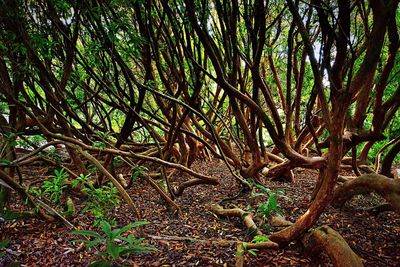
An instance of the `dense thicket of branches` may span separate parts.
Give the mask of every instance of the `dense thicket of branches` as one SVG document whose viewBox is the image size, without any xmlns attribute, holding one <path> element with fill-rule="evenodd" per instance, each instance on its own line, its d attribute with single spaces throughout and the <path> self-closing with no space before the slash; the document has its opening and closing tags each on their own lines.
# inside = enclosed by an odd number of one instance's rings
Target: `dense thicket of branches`
<svg viewBox="0 0 400 267">
<path fill-rule="evenodd" d="M 23 177 L 18 178 L 18 167 L 41 159 L 61 167 L 63 163 L 52 158 L 46 146 L 65 146 L 76 168 L 68 171 L 74 176 L 88 173 L 87 161 L 97 166 L 97 182 L 100 186 L 105 178 L 112 181 L 139 218 L 134 202 L 119 183 L 113 166 L 117 157 L 132 168 L 145 162 L 152 162 L 158 167 L 145 175 L 171 208 L 179 209 L 173 199 L 184 193 L 185 188 L 201 184 L 218 184 L 223 177 L 211 177 L 192 171 L 191 166 L 196 159 L 214 157 L 223 160 L 244 188 L 250 187 L 249 178 L 258 179 L 261 172 L 268 177 L 289 180 L 296 179 L 291 171 L 295 168 L 319 169 L 319 178 L 308 211 L 292 225 L 272 235 L 270 239 L 283 245 L 293 241 L 310 229 L 332 199 L 341 164 L 351 165 L 357 177 L 366 171 L 380 173 L 390 181 L 392 164 L 400 149 L 399 128 L 400 85 L 399 40 L 398 31 L 400 20 L 397 0 L 317 1 L 219 1 L 162 0 L 154 1 L 80 1 L 56 0 L 46 1 L 2 0 L 0 8 L 0 87 L 1 109 L 0 124 L 3 142 L 1 179 L 24 196 Z M 377 157 L 375 169 L 367 168 L 369 157 L 387 143 L 385 157 Z M 22 143 L 33 153 L 17 158 L 14 146 L 6 145 L 16 141 Z M 187 175 L 187 182 L 178 184 L 172 178 L 176 169 Z M 166 189 L 159 187 L 153 179 L 165 179 Z M 386 178 L 382 178 L 376 187 L 385 188 Z M 371 184 L 364 189 L 375 190 Z"/>
</svg>

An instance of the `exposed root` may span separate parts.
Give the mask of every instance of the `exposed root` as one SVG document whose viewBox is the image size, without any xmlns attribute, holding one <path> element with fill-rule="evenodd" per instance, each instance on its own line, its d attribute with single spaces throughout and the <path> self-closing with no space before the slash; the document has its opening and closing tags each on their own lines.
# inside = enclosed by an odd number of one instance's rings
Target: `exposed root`
<svg viewBox="0 0 400 267">
<path fill-rule="evenodd" d="M 323 251 L 328 255 L 332 262 L 336 267 L 346 267 L 350 266 L 354 267 L 363 266 L 363 263 L 360 257 L 351 249 L 347 243 L 340 234 L 328 226 L 322 226 L 308 233 L 302 240 L 303 244 L 307 251 L 311 255 L 317 255 Z"/>
<path fill-rule="evenodd" d="M 343 206 L 345 202 L 355 195 L 368 193 L 370 192 L 374 192 L 378 194 L 386 200 L 390 204 L 391 204 L 396 212 L 400 213 L 400 179 L 391 179 L 385 176 L 377 174 L 365 174 L 357 178 L 346 182 L 335 190 L 334 197 L 332 202 L 334 206 L 338 207 Z"/>
<path fill-rule="evenodd" d="M 218 181 L 206 180 L 194 178 L 180 184 L 174 191 L 175 196 L 181 196 L 186 188 L 197 185 L 205 184 L 214 185 L 218 185 L 219 183 Z"/>
<path fill-rule="evenodd" d="M 250 235 L 263 235 L 263 234 L 256 225 L 253 220 L 252 214 L 248 212 L 246 212 L 239 208 L 228 209 L 224 209 L 224 208 L 217 204 L 212 204 L 208 206 L 214 214 L 221 216 L 233 216 L 241 218 L 246 226 L 249 230 L 250 231 Z"/>
<path fill-rule="evenodd" d="M 243 244 L 242 242 L 238 242 L 237 244 L 235 256 L 236 260 L 235 265 L 235 267 L 243 267 L 244 265 L 244 249 Z"/>
<path fill-rule="evenodd" d="M 277 216 L 273 216 L 270 223 L 271 223 L 271 226 L 276 227 L 286 227 L 292 225 L 293 223 L 287 220 L 282 216 L 280 215 L 275 215 Z"/>
<path fill-rule="evenodd" d="M 368 174 L 369 173 L 375 173 L 374 169 L 367 165 L 358 165 L 358 169 L 363 172 Z M 340 167 L 342 169 L 351 171 L 352 169 L 353 171 L 353 166 L 351 165 L 342 164 Z"/>
</svg>

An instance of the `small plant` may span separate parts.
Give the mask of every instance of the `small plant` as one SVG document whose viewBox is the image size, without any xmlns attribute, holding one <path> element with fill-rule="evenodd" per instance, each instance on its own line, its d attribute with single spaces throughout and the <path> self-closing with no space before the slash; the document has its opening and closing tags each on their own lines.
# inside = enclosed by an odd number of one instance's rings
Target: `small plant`
<svg viewBox="0 0 400 267">
<path fill-rule="evenodd" d="M 45 181 L 42 187 L 43 190 L 42 193 L 45 196 L 49 196 L 49 199 L 55 203 L 59 203 L 63 192 L 63 189 L 68 186 L 64 184 L 64 183 L 68 176 L 68 175 L 62 167 L 59 171 L 57 170 L 54 171 L 54 175 L 51 175 L 48 177 L 53 179 L 50 181 Z"/>
<path fill-rule="evenodd" d="M 101 149 L 105 149 L 106 148 L 106 144 L 100 141 L 94 141 L 93 143 L 93 147 Z"/>
<path fill-rule="evenodd" d="M 49 149 L 48 156 L 52 159 L 57 163 L 60 164 L 62 162 L 62 158 L 60 154 L 59 153 L 58 149 L 57 149 L 53 147 L 52 147 Z"/>
<path fill-rule="evenodd" d="M 96 166 L 92 164 L 88 164 L 86 167 L 88 171 L 92 174 L 95 174 L 97 170 L 97 167 Z"/>
<path fill-rule="evenodd" d="M 253 243 L 261 243 L 269 241 L 269 238 L 267 236 L 261 235 L 257 235 L 253 237 L 252 242 Z"/>
<path fill-rule="evenodd" d="M 3 257 L 5 254 L 4 250 L 7 245 L 9 244 L 10 240 L 4 240 L 0 242 L 0 257 Z"/>
<path fill-rule="evenodd" d="M 112 133 L 108 131 L 106 132 L 96 131 L 96 135 L 102 140 L 100 141 L 95 141 L 93 142 L 93 146 L 96 147 L 100 149 L 104 149 L 108 146 L 107 145 L 108 140 Z"/>
<path fill-rule="evenodd" d="M 133 234 L 127 235 L 123 235 L 134 228 L 147 224 L 147 222 L 136 222 L 121 228 L 112 229 L 111 225 L 105 221 L 100 221 L 100 227 L 104 234 L 102 235 L 97 232 L 85 230 L 75 231 L 71 232 L 74 234 L 86 237 L 86 239 L 75 240 L 71 242 L 82 242 L 87 244 L 87 250 L 95 246 L 99 245 L 101 251 L 97 253 L 102 259 L 92 263 L 91 266 L 111 266 L 111 262 L 117 260 L 120 256 L 141 253 L 147 253 L 153 251 L 157 251 L 157 249 L 146 244 L 143 244 L 144 238 L 136 238 Z"/>
<path fill-rule="evenodd" d="M 108 184 L 99 188 L 95 188 L 91 183 L 82 183 L 83 187 L 82 192 L 88 193 L 88 199 L 85 203 L 85 207 L 83 210 L 83 212 L 91 211 L 89 212 L 96 218 L 93 225 L 97 225 L 101 221 L 106 220 L 110 221 L 110 218 L 107 217 L 107 212 L 112 209 L 119 205 L 120 201 L 118 195 L 118 191 L 112 183 L 108 183 Z"/>
<path fill-rule="evenodd" d="M 131 178 L 132 182 L 135 182 L 139 176 L 141 176 L 144 172 L 145 170 L 146 172 L 147 168 L 143 166 L 136 166 L 130 171 L 132 171 Z"/>
<path fill-rule="evenodd" d="M 109 137 L 110 138 L 112 134 L 112 132 L 108 131 L 104 132 L 100 131 L 96 131 L 96 133 L 95 133 L 101 140 L 105 142 L 108 141 Z"/>
<path fill-rule="evenodd" d="M 37 187 L 33 187 L 29 189 L 29 192 L 33 195 L 40 197 L 44 196 L 45 197 L 49 197 L 49 200 L 54 202 L 55 204 L 59 204 L 63 191 L 63 189 L 67 187 L 64 183 L 67 178 L 68 178 L 68 175 L 62 167 L 59 171 L 57 170 L 54 171 L 54 175 L 50 175 L 47 177 L 52 178 L 52 180 L 48 180 L 44 182 L 41 188 Z"/>
<path fill-rule="evenodd" d="M 256 187 L 260 189 L 262 191 L 259 193 L 253 193 L 252 198 L 262 196 L 267 198 L 267 201 L 259 204 L 257 209 L 256 216 L 261 216 L 264 223 L 273 213 L 277 214 L 281 214 L 281 211 L 278 202 L 278 196 L 285 197 L 282 193 L 281 191 L 273 191 L 259 184 L 256 184 Z"/>
<path fill-rule="evenodd" d="M 18 136 L 18 134 L 16 133 L 11 133 L 7 134 L 3 134 L 2 138 L 6 144 L 7 146 L 11 148 L 16 146 L 17 144 L 18 146 L 18 142 L 16 140 Z"/>
<path fill-rule="evenodd" d="M 73 189 L 74 188 L 78 186 L 80 184 L 84 185 L 88 185 L 90 183 L 88 182 L 90 179 L 90 174 L 80 174 L 75 180 L 72 184 Z"/>
<path fill-rule="evenodd" d="M 258 249 L 248 249 L 248 243 L 244 242 L 246 243 L 242 243 L 242 248 L 237 250 L 235 254 L 235 256 L 240 256 L 246 254 L 244 253 L 248 253 L 254 256 L 257 256 L 257 253 Z"/>
<path fill-rule="evenodd" d="M 257 255 L 257 253 L 258 249 L 249 249 L 247 248 L 248 244 L 249 243 L 243 243 L 243 248 L 245 253 L 246 252 L 256 257 Z"/>
</svg>

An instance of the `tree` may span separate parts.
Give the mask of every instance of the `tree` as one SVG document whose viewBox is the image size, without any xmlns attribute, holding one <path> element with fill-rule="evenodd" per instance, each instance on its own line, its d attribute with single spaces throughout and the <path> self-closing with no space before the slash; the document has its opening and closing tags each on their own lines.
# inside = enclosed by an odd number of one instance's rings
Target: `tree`
<svg viewBox="0 0 400 267">
<path fill-rule="evenodd" d="M 240 1 L 82 1 L 1 1 L 0 38 L 0 94 L 4 109 L 0 124 L 4 135 L 14 134 L 13 140 L 27 139 L 38 134 L 48 141 L 44 146 L 64 144 L 79 173 L 89 173 L 84 161 L 91 161 L 98 169 L 97 181 L 101 186 L 104 176 L 112 181 L 135 211 L 134 203 L 119 184 L 112 160 L 118 155 L 132 168 L 146 161 L 157 164 L 156 173 L 144 176 L 171 208 L 178 209 L 174 199 L 182 195 L 187 187 L 203 184 L 218 184 L 220 179 L 192 171 L 191 164 L 200 157 L 213 156 L 224 161 L 231 172 L 244 189 L 251 187 L 249 179 L 259 179 L 261 172 L 272 178 L 295 180 L 293 169 L 298 168 L 318 169 L 320 175 L 308 209 L 292 226 L 271 235 L 271 240 L 283 245 L 300 238 L 314 225 L 334 196 L 340 198 L 355 187 L 382 192 L 380 186 L 393 183 L 388 177 L 379 183 L 372 182 L 361 173 L 373 145 L 398 131 L 400 88 L 398 80 L 399 18 L 398 1 L 371 0 L 367 1 Z M 399 140 L 391 137 L 390 148 L 377 171 L 386 177 L 391 176 L 391 167 L 400 149 Z M 342 186 L 334 194 L 341 163 L 351 165 L 361 182 Z M 7 151 L 12 167 L 30 163 L 27 158 L 18 159 L 13 148 Z M 33 156 L 45 147 L 32 144 L 31 160 L 42 160 L 63 166 L 53 160 Z M 178 169 L 191 178 L 178 185 L 172 178 Z M 166 186 L 165 191 L 153 179 L 164 179 Z M 14 173 L 10 171 L 4 179 L 12 179 Z M 358 155 L 357 150 L 362 144 L 364 149 Z"/>
</svg>

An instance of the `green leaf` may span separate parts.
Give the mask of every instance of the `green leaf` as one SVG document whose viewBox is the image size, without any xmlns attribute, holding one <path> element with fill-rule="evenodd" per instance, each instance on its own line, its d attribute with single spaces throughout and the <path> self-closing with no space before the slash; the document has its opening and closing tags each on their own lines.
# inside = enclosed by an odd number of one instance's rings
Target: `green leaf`
<svg viewBox="0 0 400 267">
<path fill-rule="evenodd" d="M 107 237 L 111 238 L 112 237 L 112 233 L 111 226 L 107 221 L 101 221 L 100 224 L 101 229 L 103 230 Z"/>
<path fill-rule="evenodd" d="M 93 241 L 80 239 L 78 240 L 73 240 L 69 242 L 74 243 L 83 243 L 87 244 L 86 249 L 88 249 L 102 242 L 101 241 L 100 239 L 96 239 L 92 240 Z"/>
<path fill-rule="evenodd" d="M 265 196 L 265 194 L 263 193 L 253 193 L 252 192 L 251 197 L 256 198 L 254 197 Z"/>
<path fill-rule="evenodd" d="M 246 251 L 249 251 L 247 252 L 254 256 L 257 256 L 257 253 L 255 253 L 259 250 L 257 249 L 251 249 Z"/>
<path fill-rule="evenodd" d="M 2 249 L 6 247 L 10 242 L 11 241 L 7 239 L 0 242 L 0 249 Z"/>
<path fill-rule="evenodd" d="M 112 231 L 112 234 L 113 238 L 117 237 L 123 233 L 124 233 L 133 228 L 134 227 L 131 223 L 130 225 L 125 226 L 119 229 L 116 229 Z"/>
<path fill-rule="evenodd" d="M 132 225 L 132 227 L 138 227 L 144 225 L 149 224 L 149 222 L 141 221 L 137 221 L 139 222 L 134 222 Z"/>
<path fill-rule="evenodd" d="M 119 257 L 120 253 L 120 247 L 112 241 L 110 242 L 108 242 L 106 248 L 108 254 L 115 260 Z"/>
<path fill-rule="evenodd" d="M 103 239 L 103 237 L 99 234 L 97 232 L 86 230 L 75 230 L 71 232 L 74 233 L 72 234 L 79 235 L 93 237 L 100 239 Z"/>
<path fill-rule="evenodd" d="M 267 193 L 270 193 L 271 191 L 271 190 L 260 184 L 256 184 L 256 187 Z"/>
<path fill-rule="evenodd" d="M 277 199 L 275 195 L 270 195 L 267 201 L 267 205 L 270 210 L 273 211 L 271 210 L 276 210 L 278 206 L 277 201 Z"/>
<path fill-rule="evenodd" d="M 88 267 L 113 267 L 111 266 L 113 265 L 108 262 L 103 260 L 100 260 L 92 262 L 89 266 L 88 264 Z"/>
<path fill-rule="evenodd" d="M 259 243 L 266 242 L 270 239 L 269 238 L 263 235 L 256 235 L 252 240 L 253 243 Z"/>
</svg>

